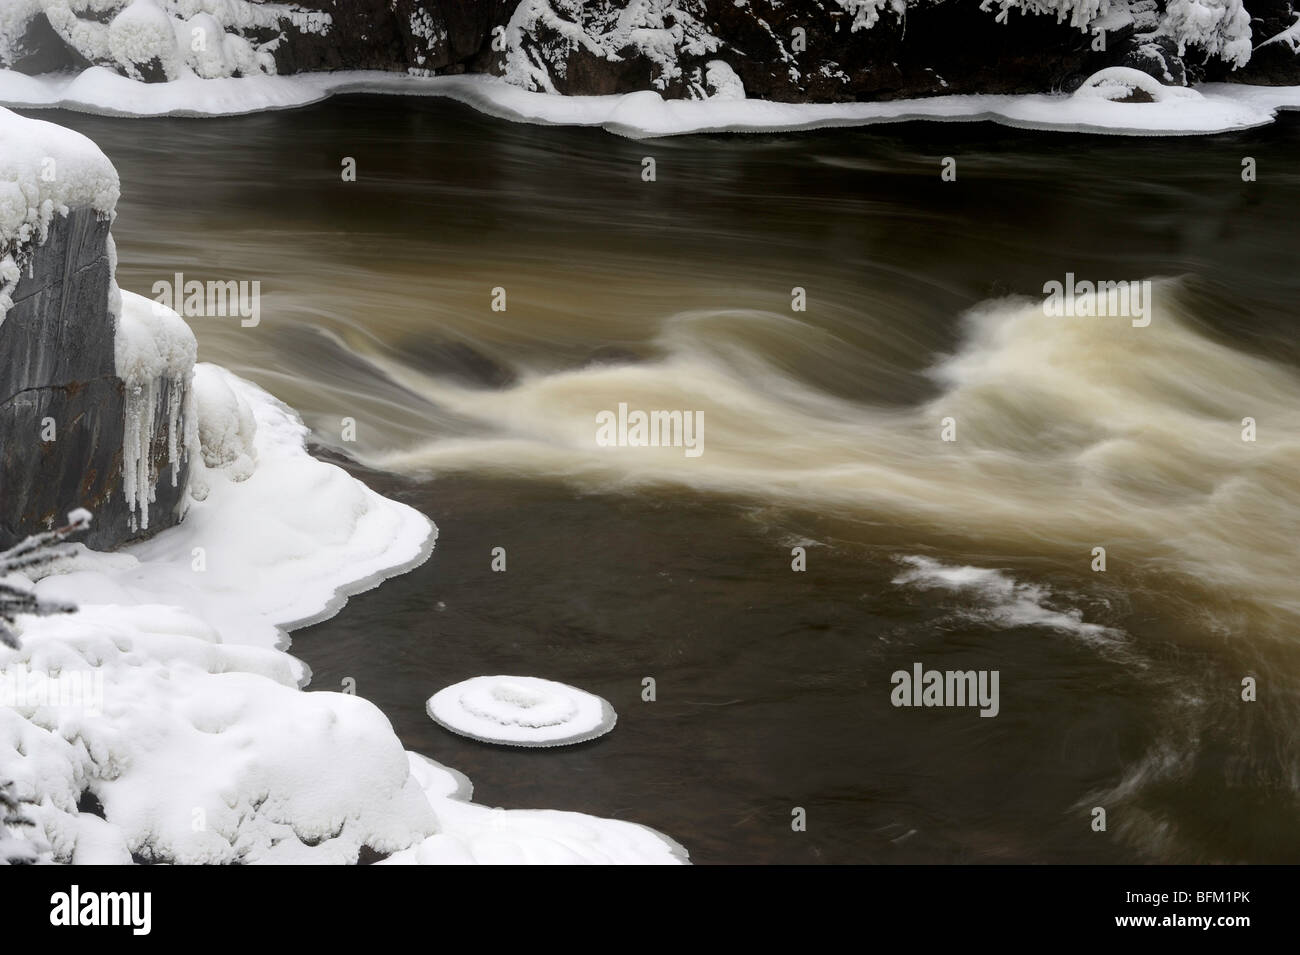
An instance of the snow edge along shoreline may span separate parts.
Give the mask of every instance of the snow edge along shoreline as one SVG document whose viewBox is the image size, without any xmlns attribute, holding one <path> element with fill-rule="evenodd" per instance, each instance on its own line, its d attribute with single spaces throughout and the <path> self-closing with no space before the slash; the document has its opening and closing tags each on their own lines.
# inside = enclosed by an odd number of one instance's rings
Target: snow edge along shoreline
<svg viewBox="0 0 1300 955">
<path fill-rule="evenodd" d="M 1155 102 L 1116 102 L 1102 97 L 1076 94 L 973 94 L 853 103 L 784 103 L 754 99 L 666 100 L 652 90 L 600 96 L 570 96 L 525 91 L 499 78 L 481 75 L 419 76 L 378 71 L 351 71 L 204 80 L 193 77 L 166 83 L 143 83 L 97 67 L 83 72 L 30 76 L 0 69 L 0 105 L 16 109 L 63 109 L 102 115 L 141 118 L 215 118 L 310 106 L 337 95 L 367 94 L 446 97 L 500 119 L 539 125 L 598 127 L 627 138 L 642 139 L 701 133 L 767 133 L 906 122 L 989 122 L 1029 130 L 1132 136 L 1211 135 L 1254 128 L 1275 122 L 1282 111 L 1300 109 L 1300 86 L 1272 87 L 1224 83 L 1168 88 L 1191 95 L 1171 96 Z"/>
</svg>

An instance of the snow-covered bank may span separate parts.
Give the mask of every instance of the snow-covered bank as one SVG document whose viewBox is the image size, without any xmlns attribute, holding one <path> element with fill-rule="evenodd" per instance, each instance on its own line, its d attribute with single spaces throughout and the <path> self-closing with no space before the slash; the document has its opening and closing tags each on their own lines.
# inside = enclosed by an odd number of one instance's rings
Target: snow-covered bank
<svg viewBox="0 0 1300 955">
<path fill-rule="evenodd" d="M 314 460 L 305 449 L 308 430 L 293 411 L 256 387 L 214 365 L 200 364 L 195 368 L 196 429 L 202 445 L 191 489 L 192 501 L 183 523 L 126 550 L 125 557 L 85 552 L 83 565 L 40 582 L 37 591 L 68 602 L 131 605 L 166 603 L 207 622 L 224 643 L 275 649 L 286 645 L 285 632 L 333 616 L 349 596 L 425 562 L 436 540 L 436 528 L 419 512 L 378 495 L 337 467 Z M 125 310 L 154 308 L 155 303 L 124 291 Z"/>
<path fill-rule="evenodd" d="M 11 778 L 58 860 L 116 863 L 142 858 L 185 863 L 248 862 L 352 862 L 363 846 L 395 855 L 394 862 L 681 862 L 686 857 L 678 845 L 642 826 L 570 813 L 503 810 L 471 805 L 464 779 L 403 750 L 384 714 L 359 696 L 299 690 L 308 675 L 304 665 L 283 651 L 285 629 L 335 612 L 350 595 L 426 560 L 437 530 L 421 513 L 376 494 L 340 469 L 312 458 L 305 449 L 306 428 L 292 411 L 255 386 L 213 365 L 196 369 L 199 434 L 204 443 L 197 495 L 183 523 L 117 555 L 80 550 L 58 573 L 35 584 L 40 597 L 79 603 L 76 615 L 28 620 L 19 650 L 0 650 L 0 687 L 19 688 L 0 710 L 0 773 Z M 87 791 L 103 806 L 103 817 L 84 809 Z"/>
<path fill-rule="evenodd" d="M 394 854 L 380 864 L 411 865 L 462 864 L 680 864 L 688 860 L 686 849 L 655 830 L 636 824 L 598 818 L 580 813 L 549 810 L 507 810 L 470 803 L 468 781 L 462 774 L 409 752 L 412 776 L 418 781 L 440 822 L 440 832 L 407 849 Z"/>
<path fill-rule="evenodd" d="M 670 99 L 698 100 L 742 90 L 761 100 L 804 103 L 863 102 L 899 97 L 1073 90 L 1089 74 L 1108 67 L 1137 68 L 1169 84 L 1232 77 L 1245 82 L 1300 84 L 1300 59 L 1296 58 L 1295 0 L 761 0 L 501 0 L 488 4 L 458 0 L 319 0 L 290 4 L 272 0 L 8 0 L 0 8 L 0 66 L 32 74 L 93 66 L 147 82 L 372 68 L 421 75 L 487 74 L 534 92 L 587 95 L 653 90 Z"/>
<path fill-rule="evenodd" d="M 1192 91 L 1169 87 L 1171 95 L 1154 102 L 1115 102 L 1084 89 L 1073 95 L 957 95 L 861 103 L 795 104 L 718 96 L 702 100 L 666 100 L 653 90 L 606 96 L 565 96 L 527 91 L 497 78 L 482 75 L 422 76 L 370 71 L 202 79 L 192 76 L 168 83 L 143 83 L 97 67 L 82 72 L 33 76 L 0 70 L 0 104 L 13 107 L 63 108 L 110 115 L 139 116 L 219 116 L 300 107 L 343 93 L 444 96 L 506 120 L 541 124 L 602 127 L 623 137 L 646 138 L 704 132 L 769 132 L 924 120 L 946 122 L 991 121 L 1018 128 L 1125 135 L 1199 135 L 1251 128 L 1273 122 L 1281 110 L 1300 109 L 1300 87 L 1267 87 L 1236 84 L 1207 84 Z"/>
<path fill-rule="evenodd" d="M 202 492 L 182 524 L 120 554 L 86 551 L 35 585 L 39 596 L 77 603 L 78 614 L 29 620 L 19 649 L 0 656 L 0 677 L 22 690 L 0 712 L 0 772 L 12 779 L 58 859 L 76 862 L 126 862 L 136 857 L 179 862 L 349 862 L 365 844 L 381 852 L 397 851 L 439 830 L 388 722 L 376 708 L 353 695 L 300 692 L 307 669 L 282 651 L 283 627 L 338 607 L 346 594 L 421 562 L 431 550 L 435 532 L 423 515 L 371 492 L 339 469 L 313 460 L 302 445 L 306 430 L 291 412 L 262 391 L 213 366 L 199 366 L 200 419 L 243 412 L 256 423 L 250 451 L 259 463 L 251 475 L 234 460 L 205 469 Z M 103 805 L 103 817 L 77 808 L 87 790 Z M 213 406 L 208 396 L 224 387 L 232 401 Z M 70 701 L 52 691 L 55 684 L 79 688 Z"/>
</svg>

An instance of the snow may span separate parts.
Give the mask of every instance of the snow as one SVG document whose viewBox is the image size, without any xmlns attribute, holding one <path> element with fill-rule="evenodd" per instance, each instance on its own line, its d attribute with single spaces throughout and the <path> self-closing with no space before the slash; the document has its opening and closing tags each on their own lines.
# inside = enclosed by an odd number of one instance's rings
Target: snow
<svg viewBox="0 0 1300 955">
<path fill-rule="evenodd" d="M 294 413 L 265 393 L 212 364 L 195 366 L 198 427 L 223 437 L 221 447 L 201 446 L 202 476 L 207 486 L 203 501 L 192 501 L 183 523 L 127 549 L 140 564 L 125 575 L 51 578 L 41 583 L 74 603 L 90 594 L 111 602 L 146 603 L 156 595 L 213 625 L 224 641 L 270 648 L 286 644 L 285 630 L 332 616 L 343 602 L 337 591 L 347 581 L 352 593 L 375 586 L 395 564 L 421 563 L 432 543 L 428 521 L 409 508 L 385 500 L 338 468 L 315 461 L 303 447 L 309 432 Z M 193 548 L 203 548 L 203 570 L 195 571 Z M 206 405 L 212 395 L 219 395 L 218 408 Z"/>
<path fill-rule="evenodd" d="M 201 77 L 207 78 L 275 72 L 273 52 L 285 30 L 324 35 L 333 27 L 329 13 L 304 10 L 290 4 L 250 3 L 245 0 L 77 0 L 17 0 L 17 6 L 0 14 L 0 62 L 17 43 L 36 9 L 43 10 L 55 32 L 74 50 L 96 67 L 110 67 L 134 79 L 143 79 L 143 70 L 156 62 L 168 80 Z M 256 45 L 239 32 L 275 33 L 273 38 Z"/>
<path fill-rule="evenodd" d="M 653 85 L 660 90 L 683 75 L 678 59 L 682 52 L 699 57 L 717 51 L 723 43 L 710 33 L 702 21 L 705 12 L 698 0 L 631 0 L 623 5 L 603 0 L 521 0 L 505 26 L 503 68 L 506 81 L 525 90 L 555 93 L 552 71 L 563 77 L 571 50 L 583 49 L 592 56 L 614 62 L 624 61 L 630 52 L 646 58 L 654 67 Z M 703 98 L 703 90 L 691 85 L 688 92 L 696 98 Z"/>
<path fill-rule="evenodd" d="M 1182 55 L 1191 46 L 1238 67 L 1249 61 L 1252 52 L 1250 17 L 1241 0 L 1169 0 L 1163 19 L 1158 23 L 1138 22 L 1140 29 L 1152 28 L 1160 35 L 1172 37 Z M 1011 13 L 1047 16 L 1085 32 L 1116 31 L 1136 21 L 1128 0 L 981 0 L 980 10 L 994 14 L 997 23 L 1006 23 Z M 887 9 L 904 24 L 908 5 L 927 0 L 835 0 L 836 5 L 851 18 L 850 31 L 854 33 L 874 27 Z M 538 88 L 524 83 L 527 88 Z"/>
<path fill-rule="evenodd" d="M 1128 4 L 1128 0 L 1120 0 L 1122 1 L 1112 4 L 1108 10 L 1087 23 L 1087 30 L 1095 35 L 1099 33 L 1113 33 L 1135 24 L 1135 19 L 1133 13 Z"/>
<path fill-rule="evenodd" d="M 495 809 L 466 802 L 468 794 L 447 790 L 456 785 L 459 775 L 410 753 L 412 774 L 424 785 L 426 798 L 438 821 L 439 833 L 389 857 L 379 864 L 681 864 L 687 861 L 686 850 L 664 835 L 640 824 L 551 810 L 515 810 Z"/>
<path fill-rule="evenodd" d="M 1074 99 L 1084 100 L 1088 99 L 1112 101 L 1122 101 L 1137 92 L 1145 94 L 1157 103 L 1175 100 L 1204 101 L 1204 97 L 1194 89 L 1163 85 L 1143 71 L 1125 67 L 1111 67 L 1099 71 L 1091 76 L 1072 94 Z"/>
<path fill-rule="evenodd" d="M 1196 88 L 1200 98 L 1169 98 L 1153 103 L 1115 103 L 1100 98 L 1044 94 L 1018 95 L 948 95 L 917 99 L 862 103 L 794 104 L 748 99 L 665 100 L 653 91 L 605 96 L 559 96 L 527 91 L 495 77 L 474 75 L 424 77 L 373 71 L 360 71 L 202 80 L 192 75 L 170 83 L 142 84 L 108 70 L 92 68 L 80 74 L 57 74 L 35 77 L 0 70 L 0 104 L 27 107 L 59 107 L 111 115 L 152 116 L 221 116 L 301 106 L 346 93 L 446 96 L 503 119 L 529 123 L 602 127 L 623 137 L 644 138 L 706 132 L 770 132 L 923 120 L 946 122 L 990 121 L 1021 128 L 1126 135 L 1193 135 L 1244 129 L 1270 124 L 1280 110 L 1300 108 L 1300 87 L 1260 87 L 1241 84 L 1208 84 Z"/>
<path fill-rule="evenodd" d="M 1291 26 L 1275 35 L 1260 43 L 1257 49 L 1276 43 L 1286 45 L 1294 53 L 1300 53 L 1300 12 L 1295 15 L 1295 20 Z"/>
<path fill-rule="evenodd" d="M 54 215 L 67 215 L 72 208 L 87 207 L 106 217 L 113 216 L 120 193 L 119 175 L 101 151 L 86 137 L 54 124 L 26 119 L 0 107 L 0 325 L 13 305 L 12 295 L 21 276 L 23 263 L 33 247 L 44 242 Z"/>
<path fill-rule="evenodd" d="M 706 65 L 705 82 L 709 98 L 721 100 L 742 100 L 746 98 L 743 83 L 729 64 L 720 60 L 711 60 Z"/>
<path fill-rule="evenodd" d="M 871 28 L 878 22 L 881 12 L 887 7 L 893 11 L 899 18 L 906 16 L 906 0 L 835 0 L 842 9 L 853 17 L 850 28 L 852 32 Z"/>
<path fill-rule="evenodd" d="M 198 12 L 187 21 L 173 20 L 178 44 L 185 54 L 185 64 L 200 79 L 214 79 L 240 75 L 273 74 L 275 70 L 274 58 L 267 45 L 258 48 L 241 36 L 225 32 L 223 23 L 209 12 Z"/>
<path fill-rule="evenodd" d="M 1240 0 L 1169 0 L 1160 32 L 1173 38 L 1177 44 L 1180 55 L 1191 45 L 1240 67 L 1248 62 L 1252 52 L 1250 16 Z"/>
<path fill-rule="evenodd" d="M 125 498 L 135 526 L 146 530 L 149 525 L 149 505 L 154 498 L 158 475 L 153 472 L 151 451 L 157 414 L 161 412 L 167 422 L 167 444 L 172 486 L 176 486 L 183 456 L 193 456 L 195 418 L 189 384 L 196 358 L 197 342 L 188 325 L 173 310 L 133 293 L 119 291 L 120 310 L 115 340 L 116 375 L 123 380 L 125 397 L 123 453 L 123 477 Z"/>
<path fill-rule="evenodd" d="M 0 62 L 12 62 L 29 23 L 41 7 L 41 0 L 4 0 L 0 5 Z"/>
<path fill-rule="evenodd" d="M 116 339 L 115 370 L 129 388 L 140 387 L 160 378 L 187 380 L 194 366 L 197 344 L 191 329 L 178 314 L 166 306 L 136 294 L 124 291 L 120 293 L 122 308 Z"/>
<path fill-rule="evenodd" d="M 434 529 L 417 511 L 381 498 L 340 470 L 309 457 L 303 445 L 306 430 L 293 414 L 265 393 L 214 366 L 200 366 L 199 400 L 217 393 L 220 407 L 200 409 L 200 421 L 252 414 L 255 435 L 243 421 L 218 433 L 255 442 L 258 472 L 241 478 L 220 461 L 230 449 L 207 449 L 209 492 L 180 525 L 118 555 L 85 551 L 36 584 L 38 596 L 78 603 L 81 611 L 68 617 L 25 619 L 21 650 L 0 654 L 0 677 L 25 671 L 98 674 L 104 687 L 99 707 L 53 706 L 37 699 L 0 712 L 0 764 L 26 798 L 38 800 L 31 813 L 60 858 L 120 863 L 132 853 L 182 862 L 351 862 L 362 844 L 392 852 L 437 832 L 435 820 L 385 717 L 368 702 L 345 694 L 300 692 L 308 670 L 282 650 L 287 625 L 331 614 L 349 594 L 424 560 L 433 544 Z M 89 788 L 103 804 L 109 823 L 76 811 L 76 801 Z M 149 356 L 140 365 L 154 372 L 169 356 Z M 126 294 L 128 315 L 140 306 Z"/>
<path fill-rule="evenodd" d="M 410 12 L 408 23 L 412 37 L 422 41 L 425 52 L 417 53 L 417 67 L 422 66 L 428 59 L 428 55 L 436 55 L 447 41 L 447 31 L 437 22 L 427 10 L 417 7 Z"/>
<path fill-rule="evenodd" d="M 200 449 L 209 493 L 193 503 L 183 523 L 119 554 L 97 554 L 84 549 L 35 586 L 40 597 L 78 602 L 80 612 L 57 618 L 24 618 L 21 650 L 0 652 L 0 680 L 30 671 L 98 676 L 103 690 L 95 708 L 30 700 L 0 711 L 0 763 L 58 858 L 81 863 L 122 863 L 136 857 L 180 862 L 331 863 L 353 862 L 362 846 L 395 853 L 393 862 L 683 862 L 684 849 L 639 825 L 564 812 L 494 809 L 470 804 L 468 779 L 403 749 L 382 713 L 366 700 L 344 693 L 299 690 L 309 675 L 305 666 L 285 652 L 286 629 L 329 616 L 352 594 L 423 562 L 433 546 L 437 530 L 417 511 L 377 495 L 337 467 L 313 459 L 304 448 L 307 430 L 295 414 L 264 391 L 213 365 L 198 365 L 194 389 L 200 432 L 217 438 Z M 87 789 L 103 804 L 106 820 L 76 809 Z"/>
<path fill-rule="evenodd" d="M 340 470 L 307 456 L 302 444 L 306 430 L 292 413 L 264 392 L 214 366 L 198 366 L 199 422 L 247 456 L 251 413 L 257 470 L 239 480 L 218 463 L 209 474 L 211 490 L 179 526 L 116 556 L 82 551 L 63 571 L 36 584 L 42 597 L 79 601 L 79 614 L 30 620 L 23 629 L 23 649 L 0 656 L 0 678 L 28 670 L 102 674 L 104 691 L 99 711 L 31 702 L 0 713 L 0 763 L 13 778 L 58 857 L 82 863 L 121 863 L 136 855 L 182 862 L 350 862 L 363 844 L 395 855 L 393 862 L 682 862 L 686 854 L 675 843 L 640 825 L 564 812 L 492 809 L 467 803 L 472 788 L 462 775 L 404 750 L 375 706 L 353 695 L 298 690 L 307 668 L 281 650 L 284 626 L 335 610 L 340 592 L 358 589 L 425 559 L 435 531 L 422 515 L 373 493 Z M 107 821 L 75 810 L 80 794 L 89 788 L 103 805 Z M 195 571 L 194 548 L 204 548 L 207 569 Z M 203 460 L 220 461 L 219 448 L 203 448 Z"/>
<path fill-rule="evenodd" d="M 416 753 L 408 752 L 411 774 L 427 797 L 455 799 L 467 802 L 471 800 L 473 795 L 473 785 L 467 776 L 456 770 Z"/>
<path fill-rule="evenodd" d="M 980 9 L 989 13 L 993 6 L 997 7 L 996 22 L 1005 23 L 1012 10 L 1017 10 L 1023 15 L 1046 15 L 1054 17 L 1057 22 L 1067 22 L 1072 26 L 1084 31 L 1099 17 L 1107 14 L 1110 0 L 981 0 Z"/>
<path fill-rule="evenodd" d="M 30 120 L 0 108 L 0 231 L 0 252 L 11 253 L 16 247 L 44 241 L 51 221 L 56 214 L 65 215 L 74 207 L 89 207 L 106 216 L 113 215 L 120 192 L 119 179 L 113 166 L 92 142 L 80 134 L 46 122 Z"/>
<path fill-rule="evenodd" d="M 227 39 L 221 24 L 210 13 L 198 13 L 174 31 L 181 36 L 181 43 L 189 49 L 190 66 L 198 76 L 208 79 L 232 75 L 234 71 L 227 59 L 225 45 Z M 190 43 L 184 44 L 183 37 L 188 32 Z"/>
<path fill-rule="evenodd" d="M 233 481 L 244 480 L 253 473 L 256 457 L 256 423 L 250 406 L 229 383 L 216 367 L 205 364 L 195 368 L 193 387 L 197 412 L 196 430 L 201 450 L 200 459 L 205 468 L 224 469 Z M 205 481 L 203 499 L 207 494 Z"/>
<path fill-rule="evenodd" d="M 1097 95 L 968 95 L 870 103 L 790 104 L 745 99 L 743 84 L 729 65 L 718 58 L 684 76 L 680 56 L 705 57 L 724 45 L 707 30 L 703 6 L 695 0 L 639 0 L 621 5 L 602 0 L 522 0 L 505 25 L 500 78 L 482 75 L 432 76 L 359 71 L 274 76 L 273 40 L 256 47 L 237 32 L 255 27 L 329 32 L 330 17 L 290 6 L 225 0 L 84 0 L 102 11 L 119 11 L 109 25 L 75 17 L 64 0 L 42 0 L 64 37 L 95 65 L 81 73 L 33 77 L 0 70 L 0 102 L 25 106 L 59 106 L 109 114 L 207 116 L 296 107 L 339 93 L 362 92 L 448 96 L 507 119 L 539 123 L 598 126 L 637 139 L 696 132 L 767 132 L 924 119 L 939 121 L 992 121 L 1023 128 L 1142 135 L 1216 133 L 1268 124 L 1279 109 L 1300 106 L 1300 87 L 1260 94 L 1255 87 L 1207 91 L 1199 98 L 1157 93 L 1155 103 L 1120 102 Z M 1171 0 L 1157 33 L 1172 37 L 1181 51 L 1190 46 L 1237 65 L 1247 62 L 1251 51 L 1250 22 L 1239 0 Z M 615 63 L 636 55 L 651 62 L 655 89 L 619 96 L 556 97 L 556 80 L 564 78 L 571 52 L 578 51 Z M 1052 16 L 1085 32 L 1133 20 L 1140 4 L 1106 0 L 983 0 L 982 7 L 1004 21 L 1011 11 Z M 835 0 L 854 31 L 873 27 L 885 9 L 903 17 L 904 0 Z M 434 50 L 444 30 L 421 10 L 411 14 L 411 34 Z M 139 83 L 139 68 L 152 58 L 162 64 L 170 83 Z M 664 101 L 658 94 L 679 80 L 687 98 Z"/>
<path fill-rule="evenodd" d="M 0 324 L 2 324 L 7 313 L 13 306 L 13 300 L 12 295 L 21 277 L 21 270 L 12 254 L 6 254 L 0 261 Z"/>
<path fill-rule="evenodd" d="M 134 0 L 109 23 L 108 30 L 109 51 L 114 60 L 136 79 L 144 79 L 140 69 L 154 61 L 159 63 L 168 79 L 173 79 L 179 74 L 179 54 L 177 33 L 172 20 L 154 0 Z"/>
<path fill-rule="evenodd" d="M 73 50 L 92 63 L 113 62 L 108 24 L 95 19 L 81 19 L 76 13 L 70 0 L 41 0 L 41 7 L 51 27 Z M 89 13 L 104 13 L 120 8 L 111 0 L 91 0 L 79 6 Z"/>
<path fill-rule="evenodd" d="M 563 683 L 531 677 L 501 676 L 480 676 L 444 688 L 427 700 L 426 709 L 433 720 L 451 731 L 480 741 L 520 746 L 560 746 L 586 741 L 608 733 L 615 725 L 617 718 L 612 706 L 602 698 Z"/>
</svg>

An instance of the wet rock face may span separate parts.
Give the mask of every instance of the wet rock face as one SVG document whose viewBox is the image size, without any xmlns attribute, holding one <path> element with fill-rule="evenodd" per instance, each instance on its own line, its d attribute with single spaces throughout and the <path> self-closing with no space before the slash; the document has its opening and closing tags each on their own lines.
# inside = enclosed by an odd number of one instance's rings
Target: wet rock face
<svg viewBox="0 0 1300 955">
<path fill-rule="evenodd" d="M 554 0 L 541 4 L 515 1 L 481 5 L 497 9 L 497 22 L 519 30 L 519 57 L 494 49 L 492 21 L 477 20 L 444 59 L 467 70 L 502 75 L 523 86 L 574 95 L 617 93 L 653 89 L 670 98 L 700 96 L 707 62 L 724 60 L 739 76 L 749 97 L 788 102 L 844 102 L 961 93 L 1023 93 L 1073 90 L 1092 72 L 1124 61 L 1136 30 L 1132 17 L 1108 29 L 1106 49 L 1094 49 L 1094 36 L 1048 15 L 1013 14 L 1002 23 L 976 0 L 945 0 L 909 5 L 904 16 L 885 5 L 872 27 L 853 30 L 855 16 L 836 0 L 700 0 L 679 4 L 682 16 L 665 15 L 660 25 L 680 36 L 666 58 L 656 39 L 638 42 L 635 32 L 625 37 L 617 27 L 628 0 Z M 466 6 L 452 0 L 398 0 L 399 7 L 446 11 Z M 520 74 L 519 61 L 535 65 L 536 81 Z M 1157 0 L 1136 0 L 1155 9 Z M 575 39 L 574 23 L 581 28 L 582 39 Z M 1172 49 L 1168 61 L 1180 71 Z M 554 15 L 537 15 L 539 6 Z M 479 52 L 467 53 L 476 40 Z"/>
<path fill-rule="evenodd" d="M 325 33 L 287 31 L 273 52 L 278 73 L 347 69 L 462 71 L 488 72 L 493 28 L 506 23 L 520 0 L 347 0 L 346 4 L 329 0 L 298 0 L 296 7 L 329 15 L 332 24 Z"/>
<path fill-rule="evenodd" d="M 1296 50 L 1300 43 L 1300 31 L 1297 27 L 1297 19 L 1300 15 L 1300 0 L 1251 0 L 1247 6 L 1251 16 L 1252 41 L 1256 45 L 1249 62 L 1228 76 L 1223 69 L 1213 68 L 1206 70 L 1207 78 L 1215 80 L 1229 80 L 1266 85 L 1294 85 L 1300 83 L 1300 53 Z M 1289 31 L 1296 30 L 1293 38 Z"/>
<path fill-rule="evenodd" d="M 91 532 L 81 539 L 96 549 L 109 549 L 145 534 L 134 531 L 123 493 L 124 384 L 115 374 L 115 321 L 108 308 L 112 268 L 107 252 L 109 223 L 91 210 L 81 209 L 53 220 L 47 242 L 32 251 L 13 294 L 14 304 L 0 326 L 0 549 L 66 518 L 68 511 L 81 506 L 95 514 Z M 150 509 L 149 534 L 178 523 L 185 485 L 184 465 L 173 488 L 168 460 L 166 414 L 159 410 L 150 456 L 159 475 L 155 502 Z M 162 410 L 169 395 L 166 387 L 159 399 Z"/>
<path fill-rule="evenodd" d="M 44 15 L 37 15 L 26 25 L 21 36 L 15 37 L 8 67 L 21 72 L 33 75 L 61 70 L 86 67 L 90 63 L 75 55 L 59 38 Z"/>
<path fill-rule="evenodd" d="M 1187 85 L 1188 79 L 1187 70 L 1172 41 L 1163 37 L 1153 38 L 1142 36 L 1137 36 L 1126 42 L 1122 49 L 1124 54 L 1120 65 L 1135 68 L 1147 73 L 1166 85 L 1180 86 Z"/>
<path fill-rule="evenodd" d="M 1048 16 L 1014 16 L 999 24 L 992 13 L 981 10 L 979 3 L 946 2 L 909 8 L 904 19 L 885 9 L 874 27 L 853 32 L 852 21 L 833 0 L 803 0 L 794 4 L 773 0 L 753 0 L 743 9 L 726 0 L 707 0 L 718 34 L 728 36 L 728 48 L 719 55 L 740 75 L 749 96 L 791 102 L 830 102 L 903 98 L 928 95 L 979 93 L 1008 94 L 1070 90 L 1097 69 L 1112 64 L 1114 57 L 1092 51 L 1088 35 Z"/>
</svg>

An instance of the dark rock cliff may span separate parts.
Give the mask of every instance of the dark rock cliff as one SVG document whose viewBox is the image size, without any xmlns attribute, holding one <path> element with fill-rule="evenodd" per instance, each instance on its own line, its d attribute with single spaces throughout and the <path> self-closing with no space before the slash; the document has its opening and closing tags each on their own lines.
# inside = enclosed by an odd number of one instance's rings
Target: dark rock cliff
<svg viewBox="0 0 1300 955">
<path fill-rule="evenodd" d="M 113 268 L 107 250 L 110 223 L 92 210 L 80 209 L 53 220 L 47 240 L 25 257 L 22 275 L 12 295 L 14 304 L 0 324 L 0 550 L 31 533 L 63 521 L 70 510 L 83 506 L 95 515 L 91 530 L 83 539 L 92 547 L 106 550 L 143 535 L 134 529 L 123 491 L 124 382 L 115 375 L 115 323 L 108 307 Z M 150 507 L 149 534 L 179 521 L 185 474 L 173 488 L 168 463 L 166 400 L 169 386 L 164 386 L 151 451 L 153 467 L 158 475 L 155 501 Z"/>
</svg>

